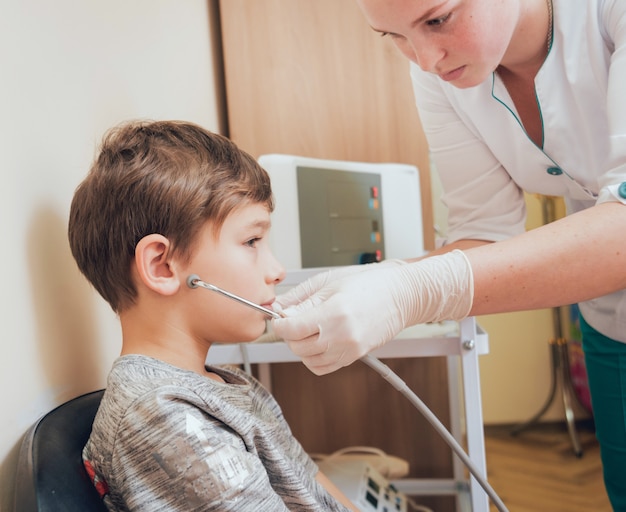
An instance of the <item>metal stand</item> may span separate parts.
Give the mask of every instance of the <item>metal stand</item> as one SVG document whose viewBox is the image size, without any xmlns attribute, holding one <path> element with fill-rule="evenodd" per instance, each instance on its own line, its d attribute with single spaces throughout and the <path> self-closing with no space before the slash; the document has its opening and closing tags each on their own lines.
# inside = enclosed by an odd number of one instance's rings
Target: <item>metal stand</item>
<svg viewBox="0 0 626 512">
<path fill-rule="evenodd" d="M 557 387 L 561 392 L 567 427 L 572 443 L 574 452 L 577 457 L 582 457 L 582 450 L 575 424 L 574 412 L 572 406 L 575 394 L 572 387 L 569 371 L 568 347 L 565 339 L 562 337 L 550 340 L 552 376 L 550 393 L 547 400 L 541 409 L 532 418 L 516 427 L 512 430 L 511 434 L 515 435 L 537 423 L 540 418 L 545 413 L 556 396 Z"/>
<path fill-rule="evenodd" d="M 556 396 L 557 388 L 560 390 L 564 407 L 565 417 L 568 430 L 572 443 L 574 452 L 577 457 L 581 457 L 583 453 L 575 424 L 575 419 L 572 404 L 576 395 L 571 381 L 568 348 L 567 342 L 563 335 L 561 308 L 556 306 L 552 311 L 554 331 L 555 337 L 549 341 L 551 360 L 551 386 L 548 398 L 542 408 L 531 418 L 513 429 L 511 434 L 515 435 L 535 424 L 547 410 Z M 547 196 L 539 196 L 542 204 L 543 223 L 555 221 L 554 198 Z"/>
</svg>

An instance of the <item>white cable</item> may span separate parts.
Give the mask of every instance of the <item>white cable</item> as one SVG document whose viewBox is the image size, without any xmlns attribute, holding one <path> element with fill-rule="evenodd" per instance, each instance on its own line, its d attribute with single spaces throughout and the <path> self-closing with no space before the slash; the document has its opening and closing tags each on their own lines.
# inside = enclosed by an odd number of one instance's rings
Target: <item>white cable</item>
<svg viewBox="0 0 626 512">
<path fill-rule="evenodd" d="M 242 356 L 243 362 L 244 370 L 248 375 L 252 375 L 252 371 L 247 347 L 245 343 L 239 343 L 240 352 Z"/>
<path fill-rule="evenodd" d="M 452 435 L 432 412 L 416 394 L 409 388 L 407 384 L 386 365 L 371 355 L 368 354 L 360 360 L 369 366 L 377 372 L 395 388 L 399 391 L 414 405 L 439 433 L 469 470 L 485 491 L 496 507 L 499 512 L 508 512 L 508 510 L 502 501 L 468 456 L 463 449 Z"/>
</svg>

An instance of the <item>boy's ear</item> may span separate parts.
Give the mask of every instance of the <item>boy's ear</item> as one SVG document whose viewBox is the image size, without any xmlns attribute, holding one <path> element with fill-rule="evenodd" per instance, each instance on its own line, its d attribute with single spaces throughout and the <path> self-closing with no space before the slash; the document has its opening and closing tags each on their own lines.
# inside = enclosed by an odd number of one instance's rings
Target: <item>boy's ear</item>
<svg viewBox="0 0 626 512">
<path fill-rule="evenodd" d="M 143 284 L 152 290 L 163 295 L 173 295 L 180 289 L 180 283 L 174 269 L 171 264 L 169 256 L 171 248 L 171 243 L 169 239 L 159 234 L 151 234 L 142 238 L 138 243 L 135 250 L 135 262 L 138 275 Z"/>
</svg>

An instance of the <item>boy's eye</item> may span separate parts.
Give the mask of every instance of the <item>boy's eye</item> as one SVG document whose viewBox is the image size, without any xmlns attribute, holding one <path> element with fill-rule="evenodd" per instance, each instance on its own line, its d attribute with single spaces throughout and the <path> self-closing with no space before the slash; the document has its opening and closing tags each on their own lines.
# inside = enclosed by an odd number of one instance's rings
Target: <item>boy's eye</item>
<svg viewBox="0 0 626 512">
<path fill-rule="evenodd" d="M 258 237 L 254 237 L 246 241 L 244 245 L 251 247 L 256 247 L 256 243 L 262 239 Z"/>
<path fill-rule="evenodd" d="M 448 14 L 445 15 L 434 19 L 429 20 L 425 23 L 429 26 L 434 27 L 438 27 L 442 25 L 447 21 L 450 16 L 449 12 Z"/>
</svg>

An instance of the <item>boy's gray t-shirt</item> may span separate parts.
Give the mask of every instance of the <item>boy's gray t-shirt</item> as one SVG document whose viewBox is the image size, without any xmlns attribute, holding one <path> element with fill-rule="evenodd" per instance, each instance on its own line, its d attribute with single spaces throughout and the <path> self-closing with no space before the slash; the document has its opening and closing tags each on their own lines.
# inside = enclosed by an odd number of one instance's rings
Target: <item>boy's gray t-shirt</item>
<svg viewBox="0 0 626 512">
<path fill-rule="evenodd" d="M 315 479 L 318 468 L 293 436 L 276 401 L 255 379 L 237 368 L 209 368 L 226 380 L 225 384 L 142 355 L 127 355 L 116 360 L 110 373 L 103 399 L 95 419 L 91 436 L 82 453 L 85 465 L 109 510 L 164 511 L 276 512 L 283 511 L 347 511 Z"/>
</svg>

